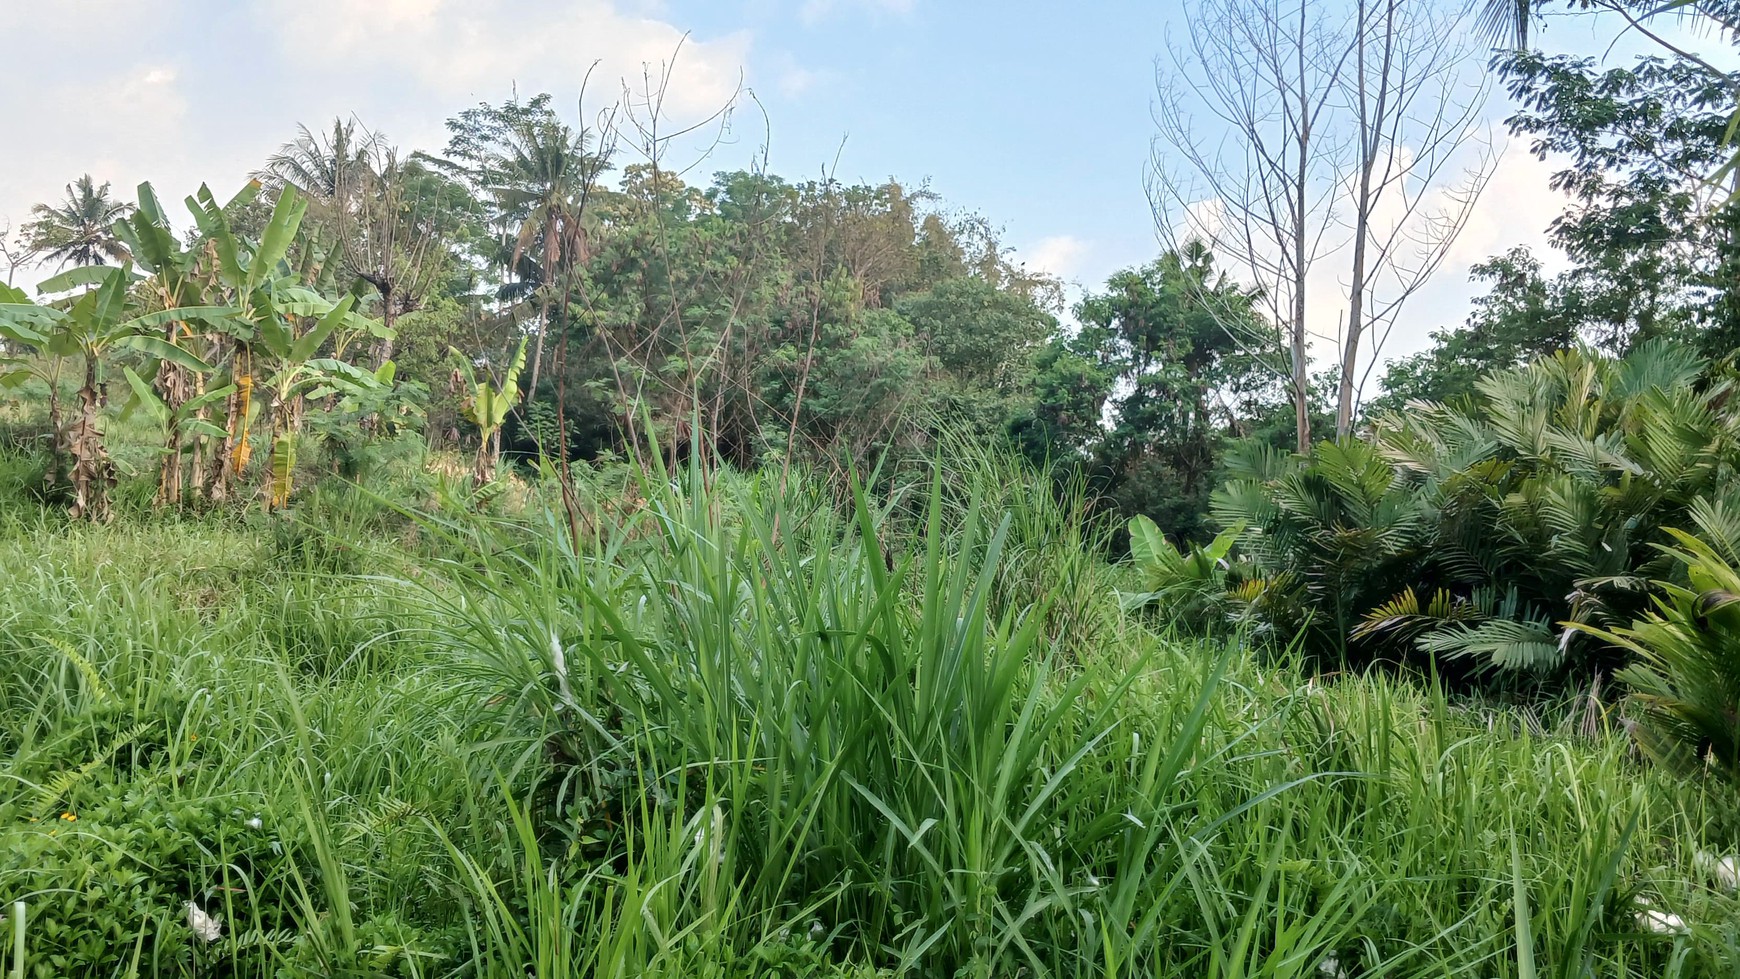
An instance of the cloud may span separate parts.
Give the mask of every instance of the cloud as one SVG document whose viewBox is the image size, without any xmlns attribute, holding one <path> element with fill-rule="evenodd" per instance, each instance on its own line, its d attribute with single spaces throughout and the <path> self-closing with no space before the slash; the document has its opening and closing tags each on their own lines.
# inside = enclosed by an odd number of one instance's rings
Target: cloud
<svg viewBox="0 0 1740 979">
<path fill-rule="evenodd" d="M 1066 234 L 1044 237 L 1025 250 L 1024 265 L 1031 269 L 1047 273 L 1065 281 L 1072 281 L 1080 275 L 1089 249 L 1087 242 L 1073 235 Z"/>
<path fill-rule="evenodd" d="M 669 128 L 715 114 L 737 94 L 752 55 L 753 37 L 746 32 L 691 36 L 663 18 L 658 0 L 264 0 L 236 6 L 211 0 L 33 0 L 7 12 L 9 35 L 31 40 L 8 49 L 8 69 L 31 83 L 0 87 L 0 113 L 15 135 L 0 171 L 0 226 L 23 224 L 33 203 L 58 198 L 64 185 L 86 171 L 129 199 L 138 182 L 150 179 L 166 201 L 177 201 L 207 181 L 220 196 L 234 191 L 302 122 L 317 128 L 336 116 L 354 115 L 404 148 L 440 149 L 446 139 L 442 121 L 471 104 L 548 91 L 570 117 L 590 69 L 589 113 L 669 71 L 663 106 Z M 789 59 L 771 76 L 779 83 L 803 87 L 815 80 Z M 66 70 L 67 50 L 79 51 L 79 71 Z"/>
<path fill-rule="evenodd" d="M 350 0 L 269 0 L 260 10 L 261 19 L 278 25 L 284 55 L 351 79 L 379 79 L 402 89 L 407 81 L 414 83 L 418 95 L 452 104 L 455 100 L 494 97 L 515 82 L 522 92 L 551 91 L 559 96 L 576 97 L 588 72 L 592 71 L 590 98 L 601 102 L 616 97 L 624 84 L 641 91 L 649 74 L 656 82 L 669 68 L 666 108 L 679 116 L 712 113 L 731 100 L 739 89 L 752 40 L 746 31 L 705 40 L 690 36 L 666 21 L 624 11 L 608 0 L 375 0 L 363 5 Z"/>
</svg>

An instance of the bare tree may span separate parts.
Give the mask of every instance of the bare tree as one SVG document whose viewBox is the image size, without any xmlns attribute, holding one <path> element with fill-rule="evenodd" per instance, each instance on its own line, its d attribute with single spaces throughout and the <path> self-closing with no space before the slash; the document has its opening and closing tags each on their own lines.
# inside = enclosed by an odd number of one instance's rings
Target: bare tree
<svg viewBox="0 0 1740 979">
<path fill-rule="evenodd" d="M 1404 304 L 1441 266 L 1492 171 L 1496 155 L 1476 119 L 1488 93 L 1485 75 L 1468 69 L 1475 54 L 1463 8 L 1446 0 L 1358 0 L 1335 6 L 1303 0 L 1194 0 L 1187 8 L 1188 40 L 1171 48 L 1170 65 L 1158 72 L 1157 129 L 1150 193 L 1160 235 L 1172 247 L 1200 239 L 1258 289 L 1277 335 L 1237 338 L 1286 381 L 1294 404 L 1297 447 L 1310 447 L 1309 343 L 1313 337 L 1333 344 L 1338 356 L 1337 435 L 1349 433 L 1359 391 Z M 1335 269 L 1347 302 L 1335 332 L 1308 321 L 1324 305 L 1312 296 L 1314 272 Z M 1227 329 L 1248 331 L 1247 320 L 1228 315 Z"/>
<path fill-rule="evenodd" d="M 1149 191 L 1160 237 L 1175 250 L 1191 239 L 1200 241 L 1256 286 L 1276 335 L 1234 337 L 1286 382 L 1295 410 L 1296 444 L 1302 452 L 1310 446 L 1307 293 L 1311 269 L 1325 253 L 1350 140 L 1330 125 L 1351 48 L 1343 19 L 1306 0 L 1196 0 L 1185 7 L 1189 34 L 1157 69 L 1156 136 Z M 1224 131 L 1225 137 L 1204 142 L 1201 118 Z M 1244 333 L 1249 317 L 1226 316 L 1227 328 Z"/>
<path fill-rule="evenodd" d="M 353 121 L 334 119 L 330 133 L 314 133 L 301 125 L 298 138 L 284 145 L 256 176 L 270 187 L 293 185 L 311 200 L 312 225 L 327 238 L 347 273 L 367 283 L 379 296 L 382 323 L 371 355 L 376 369 L 392 357 L 397 317 L 420 307 L 450 266 L 452 239 L 458 225 L 455 213 L 446 197 L 447 181 L 417 159 L 403 159 L 384 137 Z"/>
<path fill-rule="evenodd" d="M 38 254 L 22 237 L 13 238 L 11 224 L 0 224 L 0 263 L 4 263 L 6 270 L 6 285 L 12 287 L 17 270 L 27 265 L 33 264 Z"/>
<path fill-rule="evenodd" d="M 1348 435 L 1365 376 L 1360 374 L 1361 344 L 1371 336 L 1367 375 L 1405 302 L 1436 273 L 1464 226 L 1497 161 L 1490 142 L 1476 122 L 1489 90 L 1485 73 L 1466 71 L 1476 53 L 1464 6 L 1446 7 L 1428 0 L 1355 0 L 1353 60 L 1343 78 L 1347 112 L 1354 136 L 1356 174 L 1350 186 L 1352 239 L 1345 327 L 1341 335 L 1336 435 Z"/>
</svg>

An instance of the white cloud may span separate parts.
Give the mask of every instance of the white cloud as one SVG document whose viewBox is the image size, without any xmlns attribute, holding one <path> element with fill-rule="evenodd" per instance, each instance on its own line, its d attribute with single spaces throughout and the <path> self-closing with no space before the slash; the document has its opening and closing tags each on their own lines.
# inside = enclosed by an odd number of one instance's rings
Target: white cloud
<svg viewBox="0 0 1740 979">
<path fill-rule="evenodd" d="M 31 82 L 0 87 L 0 113 L 14 134 L 0 170 L 0 226 L 23 224 L 33 203 L 58 198 L 64 185 L 86 171 L 129 199 L 139 181 L 150 179 L 166 201 L 178 201 L 206 180 L 220 196 L 230 193 L 303 122 L 317 129 L 334 117 L 354 115 L 405 148 L 439 149 L 446 141 L 443 120 L 471 104 L 548 91 L 571 119 L 589 68 L 588 113 L 621 98 L 625 82 L 638 91 L 672 65 L 664 105 L 667 127 L 700 120 L 731 102 L 745 76 L 753 39 L 747 31 L 697 38 L 663 19 L 660 0 L 261 0 L 212 17 L 193 0 L 34 0 L 6 13 L 8 35 L 31 40 L 8 49 L 8 69 Z M 772 77 L 790 86 L 813 81 L 788 59 Z M 80 71 L 66 71 L 65 51 L 79 50 Z"/>
<path fill-rule="evenodd" d="M 1064 234 L 1042 238 L 1027 249 L 1018 251 L 1017 255 L 1028 268 L 1045 272 L 1067 282 L 1075 280 L 1082 273 L 1089 250 L 1089 243 L 1073 235 Z"/>
<path fill-rule="evenodd" d="M 546 4 L 522 0 L 376 0 L 364 5 L 350 0 L 270 0 L 261 12 L 262 19 L 278 25 L 285 55 L 353 81 L 359 77 L 415 83 L 420 96 L 445 102 L 497 95 L 515 82 L 522 92 L 551 91 L 560 97 L 575 97 L 593 64 L 591 100 L 613 100 L 625 82 L 639 91 L 649 70 L 655 79 L 671 65 L 666 107 L 679 116 L 711 113 L 730 101 L 738 90 L 751 43 L 749 33 L 739 32 L 708 40 L 693 38 L 666 21 L 624 12 L 607 0 L 558 0 Z"/>
</svg>

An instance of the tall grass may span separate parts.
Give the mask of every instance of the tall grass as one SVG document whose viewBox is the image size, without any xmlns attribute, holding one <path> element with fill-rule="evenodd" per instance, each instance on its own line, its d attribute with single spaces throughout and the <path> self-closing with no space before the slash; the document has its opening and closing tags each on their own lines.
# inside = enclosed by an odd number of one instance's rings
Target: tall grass
<svg viewBox="0 0 1740 979">
<path fill-rule="evenodd" d="M 1698 850 L 1735 850 L 1731 803 L 1651 771 L 1608 731 L 1591 738 L 1505 708 L 1462 702 L 1382 674 L 1321 683 L 1240 643 L 1161 636 L 1122 614 L 1079 497 L 1059 496 L 1010 462 L 957 454 L 961 466 L 879 494 L 702 469 L 646 474 L 583 529 L 534 505 L 515 518 L 399 512 L 372 493 L 333 489 L 286 526 L 218 518 L 73 527 L 19 499 L 0 506 L 0 748 L 0 902 L 27 901 L 26 974 L 314 976 L 1726 976 L 1740 966 L 1740 901 L 1696 868 Z M 1639 898 L 1686 921 L 1685 934 L 1654 934 L 1638 926 Z M 223 937 L 206 945 L 187 928 L 186 901 L 223 918 Z"/>
</svg>

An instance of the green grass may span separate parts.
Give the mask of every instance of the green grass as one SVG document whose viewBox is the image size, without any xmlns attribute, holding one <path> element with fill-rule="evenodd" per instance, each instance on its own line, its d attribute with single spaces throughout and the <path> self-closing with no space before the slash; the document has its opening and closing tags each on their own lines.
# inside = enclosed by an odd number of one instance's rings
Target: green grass
<svg viewBox="0 0 1740 979">
<path fill-rule="evenodd" d="M 728 474 L 601 480 L 582 487 L 592 519 L 575 543 L 538 493 L 511 519 L 447 508 L 415 519 L 372 493 L 329 483 L 309 492 L 290 523 L 231 514 L 163 518 L 132 511 L 110 528 L 67 524 L 23 493 L 31 460 L 0 456 L 0 758 L 0 903 L 25 900 L 24 976 L 1301 976 L 1725 976 L 1740 970 L 1740 902 L 1694 868 L 1695 853 L 1736 851 L 1733 798 L 1656 773 L 1636 758 L 1615 718 L 1464 702 L 1382 673 L 1314 681 L 1277 656 L 1236 640 L 1165 636 L 1117 608 L 1123 572 L 1095 558 L 1096 530 L 1019 468 L 982 458 L 889 495 L 844 501 L 818 485 Z M 1639 898 L 1689 924 L 1683 936 L 1645 933 L 1634 916 Z M 221 937 L 206 944 L 189 930 L 186 901 L 222 918 Z M 395 488 L 390 494 L 420 508 L 441 496 Z"/>
</svg>

